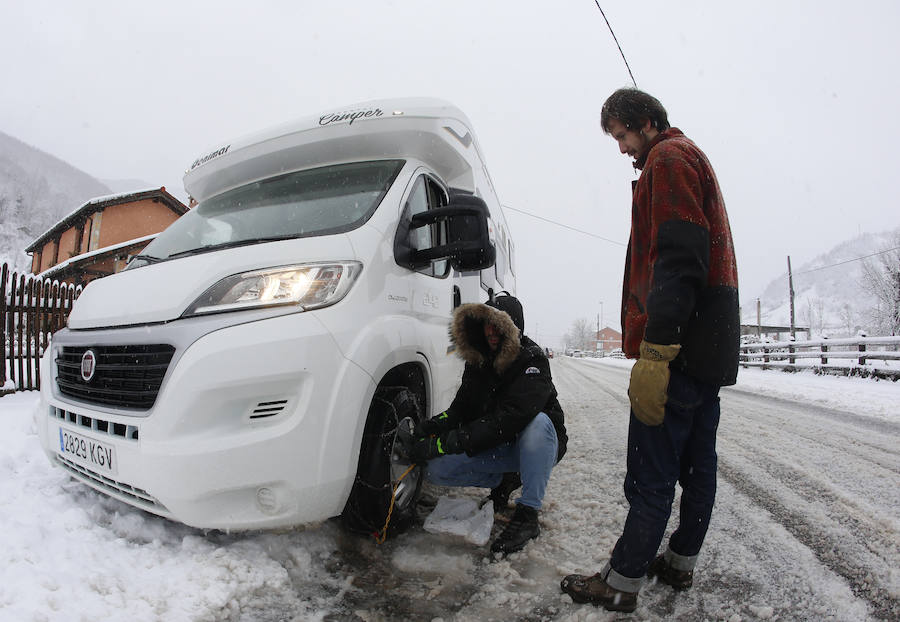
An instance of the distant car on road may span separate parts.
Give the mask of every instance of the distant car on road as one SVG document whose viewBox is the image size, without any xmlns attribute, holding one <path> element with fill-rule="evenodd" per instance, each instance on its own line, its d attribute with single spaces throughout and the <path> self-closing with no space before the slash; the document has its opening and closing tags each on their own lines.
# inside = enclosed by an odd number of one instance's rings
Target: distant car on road
<svg viewBox="0 0 900 622">
<path fill-rule="evenodd" d="M 612 358 L 624 359 L 626 357 L 623 352 L 621 348 L 616 348 L 610 352 L 608 356 Z"/>
</svg>

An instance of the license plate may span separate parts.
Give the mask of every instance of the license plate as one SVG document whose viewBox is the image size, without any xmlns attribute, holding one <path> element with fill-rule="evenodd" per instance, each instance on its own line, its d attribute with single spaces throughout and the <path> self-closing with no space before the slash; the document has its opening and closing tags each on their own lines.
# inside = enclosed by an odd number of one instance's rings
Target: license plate
<svg viewBox="0 0 900 622">
<path fill-rule="evenodd" d="M 90 468 L 108 474 L 115 475 L 117 471 L 117 462 L 115 456 L 115 448 L 108 444 L 99 442 L 59 427 L 59 453 L 63 456 Z"/>
</svg>

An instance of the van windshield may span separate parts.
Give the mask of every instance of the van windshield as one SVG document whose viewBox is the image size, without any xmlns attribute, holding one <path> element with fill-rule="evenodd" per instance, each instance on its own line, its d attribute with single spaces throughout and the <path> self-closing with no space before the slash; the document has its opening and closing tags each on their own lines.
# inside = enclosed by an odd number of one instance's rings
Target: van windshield
<svg viewBox="0 0 900 622">
<path fill-rule="evenodd" d="M 359 227 L 370 218 L 404 164 L 404 160 L 383 160 L 328 166 L 286 174 L 245 185 L 204 201 L 182 216 L 154 239 L 127 267 L 132 268 L 181 256 L 267 241 L 341 233 Z"/>
</svg>

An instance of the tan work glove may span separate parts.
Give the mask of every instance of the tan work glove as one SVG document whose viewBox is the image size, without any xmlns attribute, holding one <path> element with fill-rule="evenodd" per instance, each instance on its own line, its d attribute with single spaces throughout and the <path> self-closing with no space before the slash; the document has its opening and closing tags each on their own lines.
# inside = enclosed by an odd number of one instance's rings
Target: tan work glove
<svg viewBox="0 0 900 622">
<path fill-rule="evenodd" d="M 669 362 L 675 358 L 681 348 L 680 344 L 662 345 L 642 341 L 640 345 L 640 358 L 635 363 L 632 369 L 628 392 L 632 410 L 639 421 L 649 426 L 657 426 L 663 424 L 667 390 L 670 376 Z"/>
</svg>

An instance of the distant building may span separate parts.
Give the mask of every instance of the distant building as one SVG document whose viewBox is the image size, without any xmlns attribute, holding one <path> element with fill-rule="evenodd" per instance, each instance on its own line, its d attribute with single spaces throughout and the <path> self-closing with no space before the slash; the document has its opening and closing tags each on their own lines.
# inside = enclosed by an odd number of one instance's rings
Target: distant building
<svg viewBox="0 0 900 622">
<path fill-rule="evenodd" d="M 607 353 L 617 348 L 622 348 L 622 335 L 620 332 L 608 327 L 605 327 L 596 333 L 596 337 L 594 342 L 595 350 L 599 352 L 605 352 Z"/>
<path fill-rule="evenodd" d="M 155 236 L 188 211 L 188 207 L 162 188 L 157 188 L 95 198 L 87 202 L 46 231 L 26 248 L 26 252 L 32 255 L 32 274 L 78 285 L 85 285 L 94 279 L 121 271 L 125 266 L 130 256 L 140 253 Z"/>
</svg>

